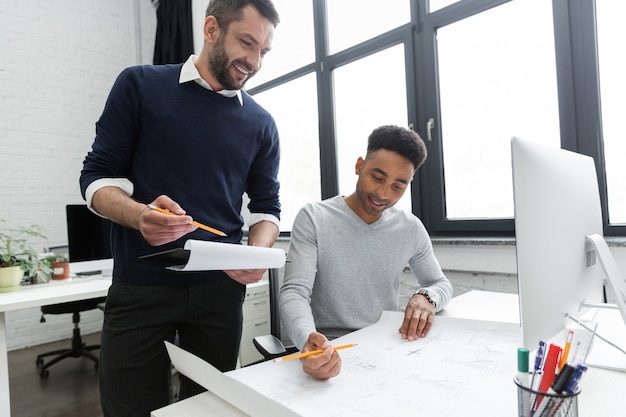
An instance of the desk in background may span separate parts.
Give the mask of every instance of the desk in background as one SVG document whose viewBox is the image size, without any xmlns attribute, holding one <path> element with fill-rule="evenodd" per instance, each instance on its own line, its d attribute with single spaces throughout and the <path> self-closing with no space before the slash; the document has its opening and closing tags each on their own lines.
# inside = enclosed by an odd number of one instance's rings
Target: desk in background
<svg viewBox="0 0 626 417">
<path fill-rule="evenodd" d="M 5 312 L 15 310 L 38 307 L 45 305 L 106 296 L 111 283 L 110 277 L 104 278 L 100 275 L 93 275 L 85 278 L 74 278 L 62 281 L 52 281 L 48 283 L 24 286 L 17 291 L 0 294 L 0 417 L 11 417 L 10 398 L 6 331 Z M 86 271 L 93 266 L 101 270 L 112 264 L 112 260 L 108 260 L 80 269 Z"/>
<path fill-rule="evenodd" d="M 599 417 L 606 416 L 614 416 L 616 410 L 626 410 L 626 397 L 622 395 L 619 387 L 626 386 L 626 373 L 612 371 L 596 368 L 589 368 L 581 384 L 581 393 L 578 401 L 579 415 Z M 480 320 L 519 323 L 519 311 L 518 296 L 514 294 L 509 294 L 475 291 L 472 291 L 452 299 L 443 316 Z M 222 417 L 233 416 L 241 417 L 246 415 L 209 391 L 152 412 L 151 417 L 173 417 L 218 416 Z M 515 369 L 511 369 L 511 391 L 516 390 L 513 380 Z M 514 415 L 517 405 L 514 401 L 510 406 L 512 415 Z M 213 415 L 209 410 L 215 410 Z"/>
</svg>

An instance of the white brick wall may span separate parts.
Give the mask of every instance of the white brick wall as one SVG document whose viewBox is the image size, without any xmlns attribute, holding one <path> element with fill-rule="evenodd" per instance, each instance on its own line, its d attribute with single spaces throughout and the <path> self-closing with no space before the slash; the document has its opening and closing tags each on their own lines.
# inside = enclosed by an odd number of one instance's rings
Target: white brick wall
<svg viewBox="0 0 626 417">
<path fill-rule="evenodd" d="M 83 202 L 79 191 L 78 178 L 83 159 L 94 138 L 95 126 L 113 82 L 123 67 L 152 62 L 156 24 L 156 15 L 150 0 L 3 0 L 0 18 L 0 216 L 22 224 L 37 223 L 44 228 L 49 239 L 48 246 L 62 246 L 67 244 L 65 213 L 65 204 Z M 7 345 L 10 350 L 72 336 L 71 315 L 48 316 L 46 324 L 39 323 L 39 308 L 7 312 Z M 86 334 L 101 328 L 101 311 L 82 313 L 81 328 Z"/>
</svg>

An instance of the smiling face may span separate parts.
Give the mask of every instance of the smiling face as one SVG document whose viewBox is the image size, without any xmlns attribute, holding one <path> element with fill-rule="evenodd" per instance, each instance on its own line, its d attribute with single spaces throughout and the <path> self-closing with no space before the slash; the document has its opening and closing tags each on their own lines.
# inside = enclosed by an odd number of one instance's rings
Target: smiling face
<svg viewBox="0 0 626 417">
<path fill-rule="evenodd" d="M 349 207 L 368 224 L 375 222 L 382 214 L 384 210 L 395 205 L 404 194 L 413 178 L 415 171 L 413 163 L 408 159 L 395 152 L 384 149 L 369 153 L 365 160 L 361 157 L 357 160 L 355 171 L 358 176 L 356 191 L 344 199 Z"/>
<path fill-rule="evenodd" d="M 246 82 L 260 70 L 264 56 L 270 51 L 274 31 L 274 27 L 272 23 L 261 15 L 253 6 L 247 6 L 242 9 L 242 19 L 231 22 L 226 31 L 221 28 L 213 16 L 208 16 L 205 21 L 204 32 L 205 44 L 197 64 L 200 74 L 216 92 L 225 89 L 234 90 L 243 88 Z"/>
</svg>

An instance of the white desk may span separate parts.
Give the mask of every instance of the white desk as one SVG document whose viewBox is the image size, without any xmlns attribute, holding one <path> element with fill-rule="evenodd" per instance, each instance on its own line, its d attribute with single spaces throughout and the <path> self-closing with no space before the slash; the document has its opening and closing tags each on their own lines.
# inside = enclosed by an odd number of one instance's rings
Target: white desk
<svg viewBox="0 0 626 417">
<path fill-rule="evenodd" d="M 10 311 L 52 304 L 99 297 L 106 296 L 111 283 L 111 279 L 95 275 L 87 278 L 74 278 L 62 281 L 54 281 L 44 284 L 25 286 L 14 292 L 0 293 L 0 417 L 7 417 L 11 416 L 7 347 L 6 333 L 5 312 Z"/>
<path fill-rule="evenodd" d="M 599 417 L 616 415 L 616 410 L 626 410 L 626 396 L 621 395 L 622 387 L 626 386 L 626 373 L 610 371 L 596 368 L 589 368 L 581 384 L 581 393 L 578 401 L 579 415 Z M 517 295 L 491 292 L 472 291 L 452 299 L 445 312 L 439 313 L 444 316 L 513 323 L 519 323 L 519 307 Z M 151 417 L 175 417 L 216 416 L 224 417 L 235 416 L 239 417 L 247 415 L 228 404 L 220 398 L 209 392 L 193 397 L 152 412 Z M 515 389 L 513 382 L 514 369 L 511 373 L 511 390 Z M 512 416 L 515 412 L 516 404 L 511 404 Z"/>
</svg>

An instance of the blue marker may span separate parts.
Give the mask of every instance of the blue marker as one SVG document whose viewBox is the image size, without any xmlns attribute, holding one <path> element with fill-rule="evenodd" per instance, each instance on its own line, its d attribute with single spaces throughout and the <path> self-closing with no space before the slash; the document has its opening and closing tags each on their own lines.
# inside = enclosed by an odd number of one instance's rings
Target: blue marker
<svg viewBox="0 0 626 417">
<path fill-rule="evenodd" d="M 535 359 L 534 367 L 534 371 L 532 376 L 530 389 L 534 389 L 534 384 L 535 378 L 538 373 L 542 368 L 545 354 L 546 343 L 540 340 Z"/>
<path fill-rule="evenodd" d="M 530 389 L 533 390 L 535 389 L 535 379 L 538 374 L 543 367 L 544 358 L 546 349 L 546 342 L 539 340 L 539 346 L 536 353 L 534 367 L 534 371 L 531 380 Z M 533 414 L 532 410 L 534 410 L 537 405 L 538 396 L 536 394 L 534 399 L 530 399 L 529 403 L 531 404 L 531 415 Z"/>
<path fill-rule="evenodd" d="M 565 390 L 568 393 L 574 393 L 578 387 L 579 382 L 583 374 L 587 369 L 586 365 L 580 364 L 576 366 L 574 374 L 570 380 Z"/>
</svg>

